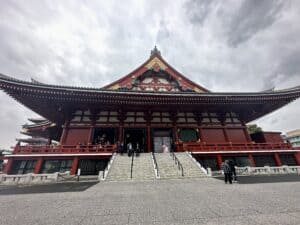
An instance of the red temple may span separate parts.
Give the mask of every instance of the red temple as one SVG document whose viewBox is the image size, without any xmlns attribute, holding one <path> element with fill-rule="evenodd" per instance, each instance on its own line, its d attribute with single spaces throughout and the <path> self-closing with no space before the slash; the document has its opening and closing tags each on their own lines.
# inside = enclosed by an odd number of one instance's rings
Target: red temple
<svg viewBox="0 0 300 225">
<path fill-rule="evenodd" d="M 95 174 L 106 166 L 109 159 L 118 148 L 118 144 L 123 143 L 125 147 L 129 141 L 143 152 L 162 152 L 162 144 L 172 151 L 189 151 L 203 166 L 218 170 L 224 159 L 231 159 L 241 166 L 261 166 L 300 165 L 300 150 L 294 148 L 288 143 L 284 143 L 279 133 L 270 132 L 251 137 L 247 130 L 246 123 L 261 117 L 281 107 L 300 97 L 300 87 L 293 88 L 277 91 L 272 90 L 261 92 L 229 93 L 212 92 L 188 79 L 168 64 L 162 57 L 159 51 L 155 48 L 147 61 L 135 70 L 124 77 L 102 88 L 88 88 L 52 85 L 40 83 L 34 80 L 30 82 L 18 80 L 4 75 L 0 75 L 0 88 L 16 100 L 40 115 L 46 119 L 31 119 L 32 124 L 23 126 L 23 133 L 33 137 L 29 140 L 20 139 L 12 155 L 6 156 L 8 162 L 4 172 L 9 174 L 38 173 L 45 173 L 71 170 L 71 174 L 76 174 L 77 168 L 81 168 L 82 174 Z"/>
</svg>

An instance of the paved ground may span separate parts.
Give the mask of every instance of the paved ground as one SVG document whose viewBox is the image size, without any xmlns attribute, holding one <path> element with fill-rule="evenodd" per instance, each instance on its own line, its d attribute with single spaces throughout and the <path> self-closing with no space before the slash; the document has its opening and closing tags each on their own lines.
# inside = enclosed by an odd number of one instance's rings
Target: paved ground
<svg viewBox="0 0 300 225">
<path fill-rule="evenodd" d="M 300 224 L 300 176 L 254 178 L 242 177 L 239 184 L 225 185 L 222 180 L 216 179 L 173 180 L 138 182 L 61 184 L 25 187 L 8 187 L 0 186 L 0 224 L 10 225 L 59 224 L 83 224 L 87 225 L 94 224 L 157 224 L 165 225 L 170 224 L 278 224 Z"/>
</svg>

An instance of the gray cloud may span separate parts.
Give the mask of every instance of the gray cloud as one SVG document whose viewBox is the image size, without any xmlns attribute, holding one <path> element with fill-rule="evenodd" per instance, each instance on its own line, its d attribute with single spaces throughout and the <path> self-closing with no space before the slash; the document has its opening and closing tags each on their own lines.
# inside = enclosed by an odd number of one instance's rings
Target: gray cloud
<svg viewBox="0 0 300 225">
<path fill-rule="evenodd" d="M 249 0 L 244 0 L 240 8 L 233 16 L 230 23 L 228 31 L 228 43 L 232 46 L 236 46 L 246 41 L 258 32 L 265 29 L 273 24 L 280 17 L 280 13 L 284 5 L 288 1 L 282 0 L 255 0 L 247 1 Z"/>
<path fill-rule="evenodd" d="M 189 19 L 191 23 L 203 25 L 203 24 L 213 8 L 215 1 L 213 0 L 204 0 L 200 1 L 196 0 L 190 0 L 185 3 L 184 8 Z"/>
</svg>

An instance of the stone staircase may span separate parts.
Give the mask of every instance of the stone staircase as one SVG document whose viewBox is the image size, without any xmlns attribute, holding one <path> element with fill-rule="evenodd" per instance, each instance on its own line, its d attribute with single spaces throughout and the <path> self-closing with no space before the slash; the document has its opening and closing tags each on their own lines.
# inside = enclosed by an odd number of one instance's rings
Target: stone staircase
<svg viewBox="0 0 300 225">
<path fill-rule="evenodd" d="M 153 162 L 151 153 L 141 153 L 139 156 L 134 158 L 133 169 L 133 180 L 155 180 L 155 174 Z"/>
<path fill-rule="evenodd" d="M 160 179 L 171 179 L 184 178 L 183 176 L 182 178 L 181 172 L 178 168 L 171 156 L 170 154 L 166 153 L 155 153 L 155 155 L 157 162 L 159 170 Z"/>
<path fill-rule="evenodd" d="M 134 156 L 132 180 L 130 176 L 131 164 L 132 158 L 127 156 L 126 154 L 123 155 L 117 154 L 113 162 L 106 178 L 106 181 L 127 181 L 133 180 L 137 181 L 148 180 L 156 180 L 153 162 L 151 153 L 141 153 L 138 157 Z M 184 176 L 182 176 L 181 172 L 169 153 L 155 153 L 156 158 L 159 170 L 160 179 L 197 178 L 206 177 L 206 175 L 198 166 L 194 160 L 185 152 L 175 153 L 177 157 L 182 165 L 184 170 Z"/>
<path fill-rule="evenodd" d="M 196 178 L 207 177 L 207 176 L 196 163 L 188 154 L 187 152 L 177 152 L 179 153 L 175 153 L 175 154 L 179 160 L 182 165 L 184 169 L 184 174 L 185 178 Z"/>
<path fill-rule="evenodd" d="M 116 181 L 137 180 L 154 180 L 155 176 L 151 153 L 141 153 L 138 157 L 134 156 L 133 169 L 133 175 L 131 180 L 131 173 L 130 175 L 131 167 L 131 162 L 132 158 L 127 156 L 126 154 L 123 155 L 117 154 L 114 160 L 106 178 L 106 181 Z"/>
</svg>

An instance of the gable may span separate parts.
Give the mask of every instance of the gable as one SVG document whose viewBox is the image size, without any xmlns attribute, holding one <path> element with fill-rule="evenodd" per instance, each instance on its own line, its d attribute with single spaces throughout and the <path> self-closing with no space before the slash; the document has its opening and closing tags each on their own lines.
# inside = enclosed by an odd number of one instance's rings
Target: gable
<svg viewBox="0 0 300 225">
<path fill-rule="evenodd" d="M 102 88 L 105 90 L 113 90 L 134 91 L 167 92 L 189 92 L 206 93 L 210 91 L 202 87 L 191 81 L 187 78 L 178 72 L 165 62 L 160 55 L 160 52 L 155 48 L 151 53 L 151 57 L 141 66 L 126 76 Z"/>
</svg>

